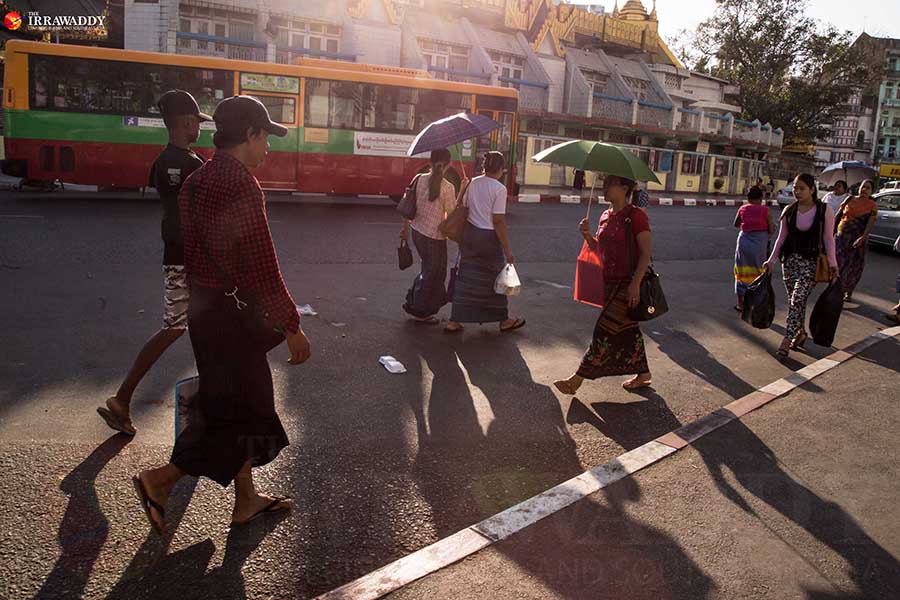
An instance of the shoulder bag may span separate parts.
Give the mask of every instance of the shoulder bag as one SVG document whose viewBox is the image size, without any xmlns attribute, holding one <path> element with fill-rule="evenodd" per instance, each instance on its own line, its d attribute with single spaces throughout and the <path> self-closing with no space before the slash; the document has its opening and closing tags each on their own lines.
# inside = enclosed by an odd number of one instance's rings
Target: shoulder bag
<svg viewBox="0 0 900 600">
<path fill-rule="evenodd" d="M 204 237 L 200 233 L 199 223 L 196 216 L 195 195 L 195 183 L 192 177 L 188 183 L 188 198 L 195 238 L 195 245 L 201 249 L 206 260 L 213 269 L 223 288 L 224 295 L 233 299 L 240 319 L 256 341 L 267 351 L 280 344 L 284 339 L 284 332 L 269 325 L 269 315 L 253 298 L 247 291 L 241 291 L 232 279 L 212 257 L 205 242 Z M 239 291 L 243 297 L 239 296 Z"/>
<path fill-rule="evenodd" d="M 406 189 L 403 197 L 396 207 L 397 211 L 406 219 L 410 221 L 414 219 L 417 213 L 417 188 L 419 180 L 423 174 L 421 173 L 414 177 L 411 183 Z"/>
<path fill-rule="evenodd" d="M 445 237 L 455 242 L 460 243 L 464 233 L 468 217 L 468 209 L 466 201 L 468 197 L 468 185 L 455 208 L 444 221 L 439 224 L 438 229 Z"/>
<path fill-rule="evenodd" d="M 660 278 L 650 263 L 641 281 L 640 288 L 640 297 L 637 306 L 630 308 L 628 314 L 629 318 L 635 321 L 647 321 L 657 318 L 668 311 L 668 305 L 661 286 Z M 626 225 L 626 242 L 630 268 L 634 278 L 636 267 L 636 259 L 633 254 L 632 245 L 633 240 L 631 229 L 631 212 L 625 219 Z"/>
</svg>

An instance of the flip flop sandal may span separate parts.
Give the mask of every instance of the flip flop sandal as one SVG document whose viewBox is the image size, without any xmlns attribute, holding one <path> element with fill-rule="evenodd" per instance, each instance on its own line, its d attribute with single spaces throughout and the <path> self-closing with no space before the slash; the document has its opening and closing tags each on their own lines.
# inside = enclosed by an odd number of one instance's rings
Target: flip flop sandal
<svg viewBox="0 0 900 600">
<path fill-rule="evenodd" d="M 267 505 L 246 520 L 238 521 L 232 521 L 230 525 L 232 527 L 245 525 L 258 518 L 267 514 L 272 514 L 290 510 L 292 508 L 289 504 L 285 506 L 279 506 L 289 498 L 284 497 L 280 497 L 274 499 Z"/>
<path fill-rule="evenodd" d="M 452 334 L 461 333 L 464 329 L 464 327 L 453 328 L 449 327 L 445 327 L 442 331 L 446 334 Z"/>
<path fill-rule="evenodd" d="M 126 419 L 121 417 L 105 407 L 98 407 L 97 412 L 111 429 L 118 431 L 129 436 L 134 436 L 136 431 L 130 421 L 130 419 Z"/>
<path fill-rule="evenodd" d="M 649 380 L 641 382 L 634 382 L 633 380 L 629 380 L 622 383 L 622 388 L 628 391 L 633 391 L 638 389 L 650 387 L 652 384 L 652 380 Z"/>
<path fill-rule="evenodd" d="M 164 521 L 162 524 L 154 520 L 150 511 L 151 508 L 157 511 L 161 518 L 165 519 L 165 509 L 149 497 L 143 484 L 139 476 L 133 476 L 132 480 L 136 493 L 144 511 L 147 519 L 150 524 L 153 531 L 158 535 L 162 536 L 164 531 Z"/>
<path fill-rule="evenodd" d="M 432 316 L 424 319 L 414 318 L 413 321 L 418 324 L 429 325 L 434 325 L 439 323 L 440 321 L 437 317 Z"/>
<path fill-rule="evenodd" d="M 509 332 L 522 327 L 526 324 L 526 320 L 522 318 L 518 318 L 514 323 L 514 324 L 506 328 L 500 327 L 500 332 Z"/>
</svg>

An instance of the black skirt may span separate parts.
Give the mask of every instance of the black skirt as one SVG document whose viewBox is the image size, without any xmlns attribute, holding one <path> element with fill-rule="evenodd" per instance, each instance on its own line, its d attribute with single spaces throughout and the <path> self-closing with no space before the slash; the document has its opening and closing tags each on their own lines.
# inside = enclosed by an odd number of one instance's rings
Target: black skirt
<svg viewBox="0 0 900 600">
<path fill-rule="evenodd" d="M 199 391 L 186 427 L 176 440 L 170 462 L 192 476 L 205 476 L 224 486 L 228 486 L 247 460 L 254 468 L 272 462 L 289 442 L 275 409 L 273 383 L 266 353 L 284 340 L 283 335 L 263 327 L 250 309 L 238 310 L 233 298 L 225 296 L 222 291 L 192 285 L 188 313 L 188 327 L 199 376 Z"/>
</svg>

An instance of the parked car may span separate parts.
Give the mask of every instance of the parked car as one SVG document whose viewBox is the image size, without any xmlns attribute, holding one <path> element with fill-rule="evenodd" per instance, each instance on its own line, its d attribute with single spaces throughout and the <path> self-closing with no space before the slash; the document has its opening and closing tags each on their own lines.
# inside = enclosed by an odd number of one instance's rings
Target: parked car
<svg viewBox="0 0 900 600">
<path fill-rule="evenodd" d="M 777 191 L 776 199 L 780 205 L 786 205 L 792 203 L 795 199 L 793 195 L 793 182 L 789 182 L 786 186 Z"/>
<path fill-rule="evenodd" d="M 892 248 L 900 233 L 900 189 L 894 189 L 880 192 L 873 196 L 878 205 L 878 214 L 876 223 L 869 235 L 869 244 Z"/>
<path fill-rule="evenodd" d="M 897 181 L 892 181 L 884 183 L 881 187 L 881 191 L 890 190 L 900 190 L 900 180 L 895 180 Z"/>
</svg>

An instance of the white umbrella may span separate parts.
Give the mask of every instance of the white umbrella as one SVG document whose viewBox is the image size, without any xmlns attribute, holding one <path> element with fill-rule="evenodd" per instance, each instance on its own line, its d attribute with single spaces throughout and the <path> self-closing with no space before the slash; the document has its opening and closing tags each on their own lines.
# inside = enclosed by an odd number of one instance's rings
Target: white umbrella
<svg viewBox="0 0 900 600">
<path fill-rule="evenodd" d="M 844 180 L 850 187 L 865 180 L 874 178 L 876 174 L 876 170 L 872 167 L 861 161 L 840 161 L 825 168 L 819 176 L 819 182 L 832 187 L 837 181 Z"/>
</svg>

